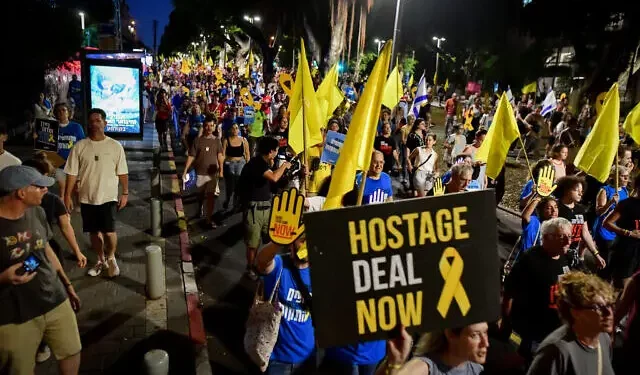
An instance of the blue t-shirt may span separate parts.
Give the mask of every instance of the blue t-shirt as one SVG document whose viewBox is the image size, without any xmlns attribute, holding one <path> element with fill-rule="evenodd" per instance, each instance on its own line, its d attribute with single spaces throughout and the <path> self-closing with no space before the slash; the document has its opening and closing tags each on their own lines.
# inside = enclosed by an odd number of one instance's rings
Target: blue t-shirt
<svg viewBox="0 0 640 375">
<path fill-rule="evenodd" d="M 533 180 L 528 180 L 526 184 L 524 186 L 521 191 L 520 198 L 521 201 L 533 193 L 533 187 L 534 183 Z"/>
<path fill-rule="evenodd" d="M 265 298 L 269 298 L 280 274 L 280 284 L 277 291 L 277 297 L 283 313 L 276 344 L 271 355 L 271 359 L 276 361 L 293 364 L 302 363 L 316 354 L 314 331 L 311 316 L 302 306 L 302 294 L 296 285 L 292 274 L 294 266 L 290 259 L 283 260 L 283 256 L 276 256 L 274 260 L 275 266 L 271 273 L 263 277 L 264 284 Z M 299 269 L 301 279 L 307 287 L 311 294 L 310 268 Z"/>
<path fill-rule="evenodd" d="M 521 244 L 521 250 L 526 251 L 535 246 L 541 244 L 541 235 L 539 232 L 541 225 L 539 218 L 535 215 L 531 215 L 529 223 L 525 225 L 523 222 L 523 228 Z"/>
<path fill-rule="evenodd" d="M 371 178 L 367 178 L 364 189 L 363 200 L 363 204 L 367 204 L 384 203 L 388 198 L 393 196 L 393 191 L 391 179 L 389 175 L 383 172 L 382 172 L 379 179 L 375 180 Z M 362 179 L 362 174 L 359 174 L 356 179 L 358 188 Z"/>
<path fill-rule="evenodd" d="M 386 341 L 381 340 L 340 347 L 327 348 L 325 351 L 326 358 L 341 363 L 347 364 L 368 365 L 377 364 L 382 361 L 386 354 Z"/>
<path fill-rule="evenodd" d="M 72 147 L 79 141 L 85 138 L 85 134 L 83 129 L 81 125 L 76 122 L 71 121 L 65 126 L 60 126 L 58 134 L 58 155 L 62 157 L 66 161 L 70 153 Z"/>
<path fill-rule="evenodd" d="M 601 239 L 607 241 L 611 241 L 616 238 L 616 234 L 606 229 L 603 225 L 604 221 L 609 214 L 615 209 L 616 205 L 614 202 L 606 212 L 596 218 L 593 227 L 593 232 L 596 238 Z M 608 202 L 612 197 L 615 193 L 616 188 L 610 185 L 606 185 L 602 187 L 605 191 L 606 195 L 606 201 Z M 629 197 L 628 191 L 626 187 L 622 187 L 622 189 L 618 192 L 619 198 L 619 202 L 623 201 Z"/>
</svg>

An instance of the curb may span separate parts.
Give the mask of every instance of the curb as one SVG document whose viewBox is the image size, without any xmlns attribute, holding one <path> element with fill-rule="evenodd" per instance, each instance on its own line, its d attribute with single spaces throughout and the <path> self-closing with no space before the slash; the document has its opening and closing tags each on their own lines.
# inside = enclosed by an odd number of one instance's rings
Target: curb
<svg viewBox="0 0 640 375">
<path fill-rule="evenodd" d="M 179 240 L 181 264 L 181 270 L 186 301 L 189 327 L 189 336 L 192 341 L 199 346 L 196 361 L 197 374 L 207 375 L 212 373 L 209 362 L 206 335 L 201 307 L 201 303 L 196 282 L 195 272 L 190 251 L 190 248 L 187 219 L 185 215 L 182 199 L 181 181 L 178 177 L 174 153 L 169 143 L 168 156 L 168 160 L 171 182 L 171 192 L 173 196 L 179 231 Z"/>
</svg>

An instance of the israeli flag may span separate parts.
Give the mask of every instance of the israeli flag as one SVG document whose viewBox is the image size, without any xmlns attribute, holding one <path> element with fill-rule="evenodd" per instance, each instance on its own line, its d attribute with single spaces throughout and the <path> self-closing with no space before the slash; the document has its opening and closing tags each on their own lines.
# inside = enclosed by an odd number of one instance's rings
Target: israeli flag
<svg viewBox="0 0 640 375">
<path fill-rule="evenodd" d="M 411 111 L 415 118 L 418 118 L 420 108 L 428 103 L 428 99 L 426 82 L 424 74 L 421 78 L 417 89 L 415 98 L 412 106 Z"/>
<path fill-rule="evenodd" d="M 541 115 L 545 116 L 555 110 L 557 106 L 557 102 L 554 91 L 552 89 L 547 95 L 542 104 L 542 108 Z"/>
</svg>

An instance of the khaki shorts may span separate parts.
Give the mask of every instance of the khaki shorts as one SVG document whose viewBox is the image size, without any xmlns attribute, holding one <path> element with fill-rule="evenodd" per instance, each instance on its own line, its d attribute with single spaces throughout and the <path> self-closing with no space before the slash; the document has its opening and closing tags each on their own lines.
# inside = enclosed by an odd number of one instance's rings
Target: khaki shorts
<svg viewBox="0 0 640 375">
<path fill-rule="evenodd" d="M 262 239 L 268 235 L 268 230 L 270 215 L 270 202 L 250 202 L 248 210 L 244 216 L 245 238 L 246 247 L 257 249 Z"/>
<path fill-rule="evenodd" d="M 36 363 L 35 358 L 39 345 L 43 341 L 48 345 L 57 360 L 66 359 L 81 352 L 82 348 L 75 314 L 68 299 L 56 307 L 42 315 L 20 324 L 9 324 L 0 326 L 0 373 L 12 375 L 33 374 Z"/>
<path fill-rule="evenodd" d="M 219 183 L 218 178 L 206 175 L 197 175 L 196 183 L 196 187 L 198 188 L 200 192 L 207 194 L 213 193 L 216 197 L 220 195 Z"/>
</svg>

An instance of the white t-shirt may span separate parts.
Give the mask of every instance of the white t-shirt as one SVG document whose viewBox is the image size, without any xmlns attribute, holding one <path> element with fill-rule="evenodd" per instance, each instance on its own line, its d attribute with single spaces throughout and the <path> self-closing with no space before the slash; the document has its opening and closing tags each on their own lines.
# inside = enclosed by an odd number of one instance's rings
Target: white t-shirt
<svg viewBox="0 0 640 375">
<path fill-rule="evenodd" d="M 107 136 L 103 141 L 93 141 L 88 138 L 80 141 L 72 148 L 65 167 L 65 174 L 78 176 L 79 186 L 79 199 L 82 204 L 101 205 L 108 202 L 118 201 L 118 187 L 119 181 L 118 176 L 128 174 L 128 170 L 125 153 L 121 143 Z"/>
<path fill-rule="evenodd" d="M 0 170 L 1 170 L 9 166 L 16 165 L 20 165 L 22 164 L 20 159 L 16 157 L 8 151 L 4 150 L 4 152 L 0 154 Z"/>
</svg>

